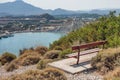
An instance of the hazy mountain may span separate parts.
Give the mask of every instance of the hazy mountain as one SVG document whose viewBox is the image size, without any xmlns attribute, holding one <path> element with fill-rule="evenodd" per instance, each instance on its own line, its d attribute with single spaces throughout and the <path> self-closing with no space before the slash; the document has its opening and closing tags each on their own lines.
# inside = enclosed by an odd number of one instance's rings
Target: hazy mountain
<svg viewBox="0 0 120 80">
<path fill-rule="evenodd" d="M 0 4 L 0 13 L 6 13 L 14 15 L 28 15 L 41 14 L 46 12 L 43 10 L 43 9 L 35 7 L 22 1 L 23 0 L 16 0 L 15 2 L 11 2 L 5 3 Z"/>
<path fill-rule="evenodd" d="M 109 11 L 113 10 L 113 9 L 105 10 L 98 10 L 84 11 L 73 11 L 57 8 L 59 9 L 51 10 L 45 10 L 34 6 L 30 4 L 24 2 L 24 1 L 21 0 L 17 0 L 13 2 L 1 3 L 0 6 L 0 16 L 11 15 L 37 15 L 45 13 L 48 13 L 54 15 L 59 15 L 63 14 L 61 15 L 66 14 L 64 15 L 69 14 L 76 14 L 85 13 L 94 14 L 92 13 L 97 14 L 104 15 L 109 13 Z M 116 10 L 117 10 L 117 13 L 120 13 L 120 9 L 114 9 Z M 3 14 L 4 13 L 6 14 Z"/>
<path fill-rule="evenodd" d="M 60 15 L 61 13 L 61 15 L 66 14 L 74 14 L 78 12 L 67 10 L 59 8 L 54 10 L 53 9 L 52 14 L 56 15 Z"/>
</svg>

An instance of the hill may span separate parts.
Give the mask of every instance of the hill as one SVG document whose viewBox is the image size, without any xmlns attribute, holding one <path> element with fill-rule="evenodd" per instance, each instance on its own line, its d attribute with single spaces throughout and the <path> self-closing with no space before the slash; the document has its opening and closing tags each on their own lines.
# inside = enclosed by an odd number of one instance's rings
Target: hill
<svg viewBox="0 0 120 80">
<path fill-rule="evenodd" d="M 120 16 L 116 17 L 118 16 L 115 16 L 115 12 L 109 12 L 111 13 L 107 16 L 106 17 L 104 16 L 100 18 L 96 21 L 86 25 L 76 30 L 71 32 L 67 35 L 61 38 L 57 41 L 56 41 L 52 44 L 50 46 L 52 49 L 56 47 L 57 46 L 59 46 L 64 49 L 70 48 L 75 42 L 79 42 L 78 44 L 86 43 L 95 41 L 106 40 L 108 41 L 108 45 L 105 47 L 113 47 L 120 46 L 120 36 L 119 38 L 120 34 L 119 32 L 120 30 L 120 26 L 119 22 L 120 20 Z"/>
</svg>

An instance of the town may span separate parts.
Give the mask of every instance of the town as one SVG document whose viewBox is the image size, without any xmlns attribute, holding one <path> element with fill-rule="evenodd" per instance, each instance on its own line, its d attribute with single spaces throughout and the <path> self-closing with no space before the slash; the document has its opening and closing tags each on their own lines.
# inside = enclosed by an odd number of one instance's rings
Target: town
<svg viewBox="0 0 120 80">
<path fill-rule="evenodd" d="M 39 15 L 29 16 L 10 16 L 0 17 L 0 35 L 1 33 L 0 37 L 1 36 L 5 37 L 4 36 L 13 33 L 28 32 L 54 32 L 52 31 L 57 32 L 64 32 L 66 33 L 74 30 L 77 29 L 85 24 L 89 24 L 91 22 L 97 20 L 95 19 L 99 17 L 99 15 L 93 15 L 93 17 L 81 17 L 77 15 L 76 17 L 76 15 L 70 16 L 65 15 L 55 16 L 50 15 L 46 13 L 46 14 Z M 91 16 L 90 13 L 89 15 Z M 88 15 L 87 13 L 86 15 Z"/>
</svg>

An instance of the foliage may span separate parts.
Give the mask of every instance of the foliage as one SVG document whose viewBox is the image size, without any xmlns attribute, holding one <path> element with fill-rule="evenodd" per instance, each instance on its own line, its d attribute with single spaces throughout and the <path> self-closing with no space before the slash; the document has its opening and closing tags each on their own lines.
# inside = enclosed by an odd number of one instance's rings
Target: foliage
<svg viewBox="0 0 120 80">
<path fill-rule="evenodd" d="M 60 54 L 60 58 L 65 58 L 65 55 L 72 53 L 72 50 L 70 49 L 65 49 L 67 50 L 63 50 Z"/>
<path fill-rule="evenodd" d="M 19 50 L 19 55 L 21 55 L 27 53 L 34 51 L 34 48 L 26 49 L 25 47 L 23 50 Z"/>
<path fill-rule="evenodd" d="M 114 70 L 110 72 L 106 75 L 105 74 L 104 80 L 120 80 L 120 67 L 119 67 Z"/>
<path fill-rule="evenodd" d="M 36 64 L 41 60 L 40 56 L 35 55 L 31 55 L 26 57 L 21 61 L 21 65 L 25 66 L 30 65 Z"/>
<path fill-rule="evenodd" d="M 50 49 L 54 49 L 56 45 L 57 46 L 62 47 L 64 49 L 70 48 L 71 46 L 72 45 L 73 45 L 75 41 L 79 41 L 79 44 L 84 43 L 93 42 L 95 41 L 106 40 L 108 41 L 108 45 L 107 43 L 106 47 L 113 47 L 120 46 L 120 36 L 119 38 L 120 34 L 120 16 L 115 16 L 114 13 L 116 12 L 109 12 L 111 13 L 108 16 L 104 16 L 100 18 L 94 22 L 93 22 L 89 24 L 87 24 L 79 29 L 75 30 L 77 31 L 73 31 L 69 33 L 67 34 L 69 35 L 66 35 L 58 40 L 59 41 L 52 42 L 54 43 L 50 45 Z"/>
<path fill-rule="evenodd" d="M 50 59 L 43 59 L 39 61 L 37 65 L 38 70 L 39 69 L 42 69 L 46 68 L 48 63 L 53 61 Z"/>
<path fill-rule="evenodd" d="M 55 46 L 54 50 L 58 50 L 62 51 L 63 50 L 62 47 L 58 46 Z"/>
<path fill-rule="evenodd" d="M 41 55 L 39 53 L 35 52 L 30 52 L 32 53 L 27 53 L 23 54 L 16 59 L 11 62 L 10 64 L 6 65 L 6 70 L 8 71 L 12 71 L 18 68 L 20 67 L 18 66 L 24 66 L 36 64 L 40 61 L 38 60 L 41 60 Z"/>
<path fill-rule="evenodd" d="M 45 55 L 44 58 L 47 59 L 55 59 L 59 57 L 59 53 L 62 51 L 56 50 L 50 50 L 52 51 L 48 51 Z"/>
<path fill-rule="evenodd" d="M 39 52 L 39 54 L 44 55 L 48 50 L 48 48 L 43 46 L 39 46 L 35 48 L 35 51 Z"/>
<path fill-rule="evenodd" d="M 58 70 L 49 68 L 50 69 L 46 69 L 42 71 L 36 70 L 30 70 L 22 74 L 15 75 L 10 77 L 4 80 L 67 80 L 65 76 L 62 74 L 64 73 Z"/>
<path fill-rule="evenodd" d="M 0 61 L 3 66 L 5 63 L 9 63 L 17 57 L 11 53 L 5 52 L 7 53 L 3 53 L 0 57 Z"/>
<path fill-rule="evenodd" d="M 45 72 L 42 74 L 45 78 L 47 80 L 67 80 L 67 79 L 62 71 L 61 71 L 57 69 L 51 68 L 47 68 L 43 71 Z"/>
<path fill-rule="evenodd" d="M 104 50 L 100 52 L 97 56 L 92 59 L 91 64 L 94 68 L 98 68 L 96 69 L 98 70 L 102 73 L 104 74 L 108 72 L 109 71 L 114 70 L 115 67 L 119 66 L 120 62 L 119 64 L 120 54 L 120 48 L 115 48 L 113 49 L 109 48 L 109 49 Z"/>
<path fill-rule="evenodd" d="M 39 62 L 40 59 L 41 61 L 41 55 L 39 53 L 35 52 L 32 52 L 28 54 L 27 53 L 22 55 L 18 58 L 18 61 L 19 65 L 23 65 L 23 66 L 35 64 Z"/>
</svg>

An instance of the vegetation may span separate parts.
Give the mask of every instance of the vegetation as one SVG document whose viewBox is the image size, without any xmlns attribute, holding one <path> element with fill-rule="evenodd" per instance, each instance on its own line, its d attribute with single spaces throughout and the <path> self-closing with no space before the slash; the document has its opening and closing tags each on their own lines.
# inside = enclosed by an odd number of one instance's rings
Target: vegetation
<svg viewBox="0 0 120 80">
<path fill-rule="evenodd" d="M 37 65 L 37 69 L 42 69 L 47 68 L 47 64 L 53 61 L 54 60 L 48 59 L 43 59 L 39 61 Z"/>
<path fill-rule="evenodd" d="M 41 55 L 39 53 L 35 52 L 30 52 L 32 53 L 25 53 L 20 56 L 16 59 L 11 62 L 10 64 L 6 65 L 5 69 L 8 71 L 12 71 L 18 68 L 20 67 L 18 66 L 24 66 L 37 64 L 41 59 Z"/>
<path fill-rule="evenodd" d="M 42 46 L 38 46 L 40 47 L 36 47 L 34 50 L 33 48 L 20 50 L 20 56 L 8 64 L 6 65 L 5 66 L 6 71 L 12 71 L 19 68 L 21 66 L 25 66 L 37 64 L 37 68 L 39 69 L 43 69 L 46 68 L 47 64 L 48 63 L 54 60 L 55 59 L 59 58 L 59 55 L 61 51 L 57 50 L 54 50 L 48 51 L 48 48 Z"/>
<path fill-rule="evenodd" d="M 62 49 L 67 49 L 71 47 L 71 44 L 72 46 L 75 42 L 79 42 L 79 44 L 91 42 L 103 40 L 107 40 L 108 42 L 107 46 L 105 47 L 113 47 L 120 46 L 120 22 L 119 24 L 120 20 L 120 15 L 118 16 L 113 15 L 115 14 L 115 10 L 114 12 L 109 12 L 111 13 L 107 16 L 104 16 L 99 19 L 96 21 L 92 23 L 88 24 L 87 24 L 79 29 L 75 31 L 70 32 L 69 34 L 61 38 L 57 41 L 53 42 L 54 43 L 50 45 L 50 49 L 54 49 L 57 45 L 58 46 L 62 47 Z"/>
<path fill-rule="evenodd" d="M 67 80 L 65 76 L 64 77 L 64 73 L 56 69 L 51 68 L 47 68 L 49 69 L 46 69 L 42 71 L 36 70 L 32 70 L 25 72 L 25 73 L 13 76 L 6 79 L 4 80 Z"/>
<path fill-rule="evenodd" d="M 72 50 L 70 49 L 67 49 L 63 50 L 60 54 L 60 58 L 65 58 L 65 55 L 72 53 Z"/>
<path fill-rule="evenodd" d="M 9 63 L 17 57 L 11 53 L 5 52 L 7 53 L 3 53 L 0 57 L 0 61 L 2 65 L 7 64 L 5 63 Z"/>
<path fill-rule="evenodd" d="M 100 71 L 103 75 L 104 74 L 110 71 L 115 69 L 116 67 L 120 66 L 120 48 L 116 48 L 112 49 L 110 48 L 105 50 L 104 50 L 100 52 L 97 56 L 93 58 L 91 63 L 93 67 Z"/>
<path fill-rule="evenodd" d="M 35 51 L 39 52 L 39 54 L 44 55 L 48 50 L 48 48 L 43 46 L 39 46 L 35 48 Z"/>
<path fill-rule="evenodd" d="M 9 72 L 19 68 L 19 67 L 16 60 L 13 60 L 12 62 L 5 66 L 5 70 Z"/>
<path fill-rule="evenodd" d="M 47 59 L 54 59 L 58 58 L 61 51 L 57 50 L 50 50 L 52 51 L 48 51 L 45 55 L 44 58 Z"/>
<path fill-rule="evenodd" d="M 113 71 L 109 72 L 104 78 L 104 80 L 120 80 L 120 67 L 117 68 Z"/>
<path fill-rule="evenodd" d="M 32 55 L 30 55 L 22 59 L 21 64 L 22 65 L 24 66 L 37 64 L 41 59 L 41 58 L 38 54 L 34 55 L 36 54 Z"/>
</svg>

